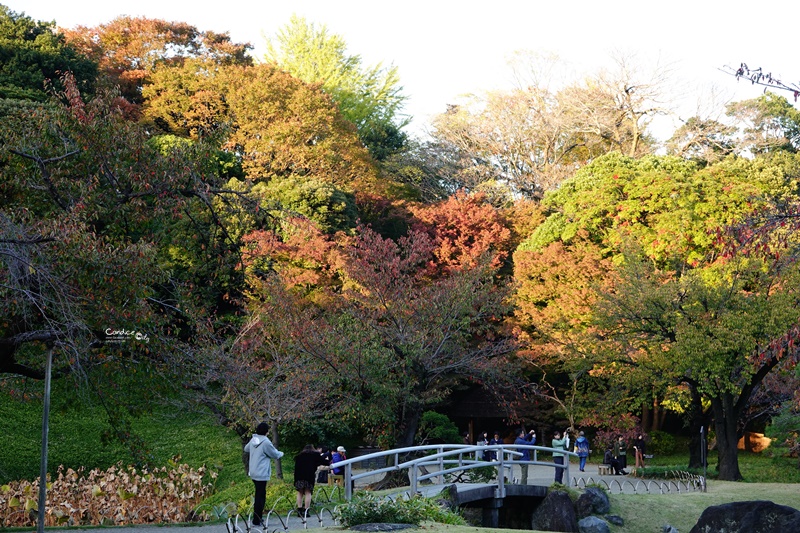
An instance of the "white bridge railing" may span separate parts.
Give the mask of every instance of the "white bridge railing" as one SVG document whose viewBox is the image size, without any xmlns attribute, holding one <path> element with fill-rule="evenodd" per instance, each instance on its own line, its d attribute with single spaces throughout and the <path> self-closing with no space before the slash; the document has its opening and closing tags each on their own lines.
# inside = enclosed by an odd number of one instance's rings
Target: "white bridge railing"
<svg viewBox="0 0 800 533">
<path fill-rule="evenodd" d="M 410 491 L 416 494 L 419 482 L 439 477 L 439 484 L 444 484 L 444 476 L 452 473 L 490 466 L 498 469 L 496 498 L 505 498 L 505 473 L 511 471 L 513 465 L 532 465 L 563 468 L 565 480 L 569 480 L 569 456 L 577 457 L 576 453 L 564 450 L 532 445 L 468 445 L 444 444 L 419 446 L 393 449 L 360 456 L 335 463 L 331 466 L 344 469 L 343 480 L 345 499 L 349 501 L 352 497 L 354 482 L 360 479 L 386 473 L 409 470 Z M 353 474 L 353 464 L 370 462 L 381 458 L 386 458 L 387 466 Z M 539 453 L 551 454 L 555 452 L 564 454 L 564 465 L 559 465 L 553 462 L 551 457 L 546 460 L 539 460 Z M 469 456 L 493 451 L 498 459 L 493 461 L 477 460 Z M 522 450 L 528 450 L 531 459 L 527 461 L 518 460 L 522 455 Z"/>
</svg>

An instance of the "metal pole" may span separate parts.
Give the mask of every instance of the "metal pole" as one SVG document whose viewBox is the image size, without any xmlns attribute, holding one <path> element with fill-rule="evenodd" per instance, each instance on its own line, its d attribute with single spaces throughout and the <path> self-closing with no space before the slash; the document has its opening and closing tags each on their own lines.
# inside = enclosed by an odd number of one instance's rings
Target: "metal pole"
<svg viewBox="0 0 800 533">
<path fill-rule="evenodd" d="M 444 457 L 440 456 L 438 460 L 438 467 L 440 472 L 444 470 Z M 439 483 L 440 485 L 444 485 L 444 474 L 439 475 Z M 440 454 L 443 453 L 443 447 L 439 447 L 436 452 Z"/>
<path fill-rule="evenodd" d="M 47 354 L 45 378 L 45 385 L 42 421 L 42 443 L 40 465 L 39 490 L 38 507 L 37 532 L 44 533 L 47 475 L 48 440 L 49 424 L 50 396 L 52 358 L 52 347 Z"/>
<path fill-rule="evenodd" d="M 349 502 L 352 498 L 352 481 L 351 483 L 352 475 L 352 464 L 350 463 L 345 465 L 344 479 L 343 481 L 345 485 L 345 500 Z"/>
<path fill-rule="evenodd" d="M 705 432 L 704 426 L 701 426 L 700 432 L 701 436 L 701 459 L 703 467 L 703 477 L 704 481 L 703 486 L 703 491 L 706 492 L 705 481 L 707 478 L 707 448 Z"/>
</svg>

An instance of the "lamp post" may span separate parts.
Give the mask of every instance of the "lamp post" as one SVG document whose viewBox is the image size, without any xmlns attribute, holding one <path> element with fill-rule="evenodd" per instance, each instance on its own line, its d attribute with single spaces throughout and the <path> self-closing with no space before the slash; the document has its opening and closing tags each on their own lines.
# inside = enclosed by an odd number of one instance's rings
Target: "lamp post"
<svg viewBox="0 0 800 533">
<path fill-rule="evenodd" d="M 40 464 L 39 492 L 38 505 L 37 533 L 43 533 L 46 513 L 45 509 L 46 500 L 48 441 L 51 379 L 52 357 L 53 348 L 50 348 L 47 353 L 45 377 L 45 384 L 42 423 L 42 444 Z"/>
</svg>

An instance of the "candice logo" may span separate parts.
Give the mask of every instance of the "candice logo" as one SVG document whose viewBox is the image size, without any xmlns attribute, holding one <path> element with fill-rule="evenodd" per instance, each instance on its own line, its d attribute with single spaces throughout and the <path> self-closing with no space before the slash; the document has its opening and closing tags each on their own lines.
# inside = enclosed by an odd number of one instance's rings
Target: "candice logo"
<svg viewBox="0 0 800 533">
<path fill-rule="evenodd" d="M 104 332 L 106 336 L 106 342 L 116 343 L 120 343 L 131 340 L 135 340 L 140 342 L 149 343 L 149 336 L 145 333 L 139 332 L 134 330 L 107 328 Z"/>
</svg>

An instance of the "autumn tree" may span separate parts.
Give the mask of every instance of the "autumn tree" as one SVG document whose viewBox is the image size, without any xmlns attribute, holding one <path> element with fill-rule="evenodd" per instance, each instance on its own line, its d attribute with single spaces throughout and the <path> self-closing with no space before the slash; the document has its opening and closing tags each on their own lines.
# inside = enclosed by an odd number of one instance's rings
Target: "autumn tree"
<svg viewBox="0 0 800 533">
<path fill-rule="evenodd" d="M 615 334 L 614 324 L 626 324 L 621 320 L 609 320 L 601 337 L 609 342 L 592 345 L 609 359 L 592 363 L 595 375 L 625 376 L 615 368 L 635 369 L 633 374 L 643 378 L 637 370 L 649 368 L 650 375 L 669 375 L 674 384 L 685 383 L 713 404 L 718 431 L 727 430 L 726 450 L 720 454 L 720 469 L 729 479 L 738 478 L 735 435 L 742 407 L 750 397 L 750 391 L 773 366 L 754 365 L 758 370 L 743 375 L 743 368 L 750 368 L 758 349 L 791 320 L 791 309 L 777 301 L 791 297 L 788 284 L 769 285 L 770 276 L 759 277 L 758 269 L 748 270 L 750 278 L 719 261 L 722 250 L 717 239 L 717 230 L 741 221 L 755 206 L 790 200 L 794 194 L 786 185 L 787 176 L 766 162 L 731 159 L 704 169 L 675 158 L 645 158 L 640 161 L 613 155 L 598 159 L 544 200 L 552 213 L 520 248 L 540 252 L 559 242 L 568 250 L 587 240 L 604 249 L 602 256 L 626 264 L 626 249 L 632 242 L 652 267 L 663 273 L 647 286 L 664 301 L 653 309 L 666 309 L 666 302 L 694 309 L 689 301 L 717 306 L 703 314 L 699 307 L 690 321 L 697 334 L 670 342 L 629 342 L 644 332 L 631 330 L 630 337 Z M 618 306 L 623 309 L 639 308 L 647 299 L 642 276 L 628 277 L 612 291 L 594 293 L 618 295 L 631 293 Z M 745 320 L 772 297 L 775 312 L 786 318 L 782 322 L 768 313 L 763 313 L 764 322 L 751 320 L 752 334 L 738 336 L 735 344 L 727 342 L 722 332 L 745 326 L 733 320 Z M 538 321 L 528 319 L 522 322 L 538 330 L 554 322 L 544 317 Z M 694 345 L 701 339 L 710 340 L 716 330 L 720 337 L 718 347 Z M 534 310 L 549 308 L 553 298 L 532 299 Z M 660 323 L 653 326 L 652 340 L 671 328 Z M 714 380 L 693 382 L 703 371 L 716 375 Z M 544 344 L 548 354 L 558 354 L 558 346 Z M 670 293 L 661 292 L 671 279 L 676 285 Z M 682 313 L 663 311 L 665 317 L 673 320 Z M 661 316 L 644 310 L 637 317 Z M 523 289 L 538 278 L 532 277 L 521 284 Z M 617 378 L 610 383 L 618 386 L 625 381 Z M 629 403 L 641 405 L 641 398 Z M 775 330 L 769 325 L 781 322 Z"/>
<path fill-rule="evenodd" d="M 173 22 L 142 17 L 121 16 L 107 23 L 94 27 L 78 26 L 64 32 L 67 42 L 86 56 L 97 62 L 101 73 L 106 76 L 111 84 L 119 86 L 123 97 L 135 104 L 142 104 L 142 89 L 156 68 L 163 66 L 179 66 L 188 58 L 201 59 L 217 65 L 251 65 L 253 60 L 248 54 L 251 44 L 232 42 L 228 33 L 218 33 L 211 31 L 200 31 L 194 26 L 184 22 Z"/>
<path fill-rule="evenodd" d="M 314 368 L 315 386 L 326 392 L 304 406 L 323 420 L 347 424 L 388 445 L 411 446 L 423 411 L 444 401 L 452 387 L 466 382 L 491 383 L 503 381 L 513 374 L 504 356 L 511 348 L 501 329 L 504 292 L 493 280 L 508 234 L 489 204 L 459 196 L 435 214 L 432 207 L 421 209 L 416 228 L 394 242 L 361 225 L 354 236 L 326 235 L 298 221 L 276 232 L 253 233 L 246 258 L 252 286 L 252 310 L 260 325 L 259 335 L 282 349 L 264 354 L 266 368 L 286 358 L 302 361 L 305 369 Z M 297 395 L 307 388 L 298 382 Z M 474 238 L 472 232 L 493 238 Z"/>
<path fill-rule="evenodd" d="M 737 128 L 712 119 L 705 119 L 695 116 L 688 119 L 675 131 L 666 144 L 667 152 L 672 155 L 704 163 L 715 163 L 735 151 L 734 135 Z"/>
<path fill-rule="evenodd" d="M 167 124 L 175 132 L 221 132 L 214 138 L 226 152 L 237 154 L 247 179 L 255 182 L 292 177 L 307 179 L 315 178 L 346 191 L 375 189 L 377 173 L 368 155 L 347 123 L 327 96 L 319 90 L 267 64 L 250 67 L 228 67 L 210 70 L 200 63 L 188 61 L 183 67 L 158 70 L 154 76 L 153 83 L 145 88 L 144 94 L 148 101 L 145 114 L 158 123 Z M 191 118 L 196 111 L 204 117 L 200 123 Z M 207 102 L 219 103 L 208 107 Z"/>
<path fill-rule="evenodd" d="M 362 65 L 361 56 L 348 54 L 346 44 L 342 36 L 329 33 L 325 24 L 319 27 L 294 14 L 287 25 L 280 29 L 276 35 L 267 41 L 266 61 L 275 65 L 307 83 L 320 84 L 323 90 L 337 103 L 344 118 L 356 126 L 361 140 L 376 160 L 382 160 L 403 147 L 407 138 L 401 130 L 410 121 L 400 113 L 407 98 L 403 94 L 397 67 L 393 66 L 386 68 L 380 64 L 368 67 Z"/>
<path fill-rule="evenodd" d="M 190 339 L 206 304 L 211 310 L 223 300 L 224 280 L 235 272 L 235 254 L 220 260 L 220 248 L 230 251 L 232 243 L 212 198 L 228 194 L 236 200 L 240 196 L 220 189 L 220 177 L 207 151 L 161 154 L 140 126 L 123 120 L 111 93 L 85 103 L 68 75 L 67 90 L 62 96 L 69 104 L 41 106 L 3 116 L 2 148 L 4 200 L 2 204 L 4 259 L 4 317 L 3 326 L 4 362 L 11 366 L 22 356 L 35 376 L 41 361 L 38 357 L 48 342 L 70 342 L 77 357 L 64 359 L 58 372 L 68 372 L 71 367 L 90 367 L 107 350 L 143 350 L 151 361 L 170 354 L 166 344 Z M 150 345 L 107 342 L 108 330 L 147 333 Z M 189 296 L 192 287 L 197 300 Z"/>
</svg>

